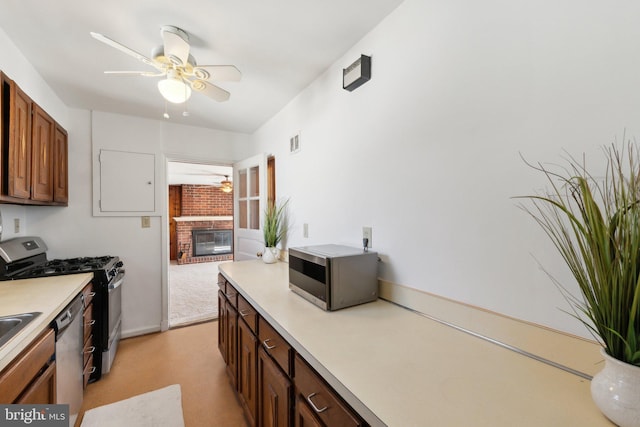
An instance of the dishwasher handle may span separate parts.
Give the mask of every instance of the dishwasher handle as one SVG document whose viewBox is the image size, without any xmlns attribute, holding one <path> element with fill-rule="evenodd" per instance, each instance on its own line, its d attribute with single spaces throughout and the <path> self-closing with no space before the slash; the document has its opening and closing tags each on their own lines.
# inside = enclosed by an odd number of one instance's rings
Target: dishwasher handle
<svg viewBox="0 0 640 427">
<path fill-rule="evenodd" d="M 52 325 L 56 332 L 56 340 L 58 337 L 72 322 L 78 314 L 82 312 L 83 304 L 82 299 L 80 294 L 55 318 Z"/>
</svg>

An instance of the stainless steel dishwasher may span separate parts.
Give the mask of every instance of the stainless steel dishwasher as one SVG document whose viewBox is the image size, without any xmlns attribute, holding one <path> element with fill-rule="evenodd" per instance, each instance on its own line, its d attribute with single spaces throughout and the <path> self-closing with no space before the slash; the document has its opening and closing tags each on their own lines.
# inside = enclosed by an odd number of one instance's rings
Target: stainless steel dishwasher
<svg viewBox="0 0 640 427">
<path fill-rule="evenodd" d="M 80 294 L 67 306 L 53 322 L 53 326 L 56 332 L 56 399 L 58 404 L 69 404 L 69 425 L 74 426 L 82 403 L 83 395 L 83 317 L 83 303 Z"/>
</svg>

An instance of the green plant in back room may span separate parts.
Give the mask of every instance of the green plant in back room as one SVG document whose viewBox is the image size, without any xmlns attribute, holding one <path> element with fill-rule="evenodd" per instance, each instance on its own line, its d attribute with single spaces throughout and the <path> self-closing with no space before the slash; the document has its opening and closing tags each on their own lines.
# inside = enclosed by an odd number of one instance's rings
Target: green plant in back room
<svg viewBox="0 0 640 427">
<path fill-rule="evenodd" d="M 263 260 L 266 262 L 272 262 L 269 252 L 277 259 L 276 250 L 276 246 L 285 238 L 288 230 L 288 224 L 287 211 L 288 199 L 279 204 L 275 202 L 269 202 L 264 212 L 263 231 L 265 250 L 263 254 Z"/>
<path fill-rule="evenodd" d="M 544 174 L 550 186 L 546 194 L 527 196 L 532 205 L 521 205 L 537 222 L 547 234 L 564 260 L 578 285 L 581 295 L 575 295 L 549 274 L 574 310 L 573 315 L 587 327 L 603 347 L 603 357 L 607 360 L 605 353 L 621 362 L 632 375 L 625 380 L 597 379 L 598 373 L 591 384 L 593 398 L 605 415 L 620 425 L 640 425 L 640 415 L 640 267 L 640 150 L 636 143 L 626 142 L 619 149 L 614 145 L 603 148 L 606 160 L 606 171 L 604 177 L 597 177 L 588 171 L 584 159 L 580 162 L 569 156 L 567 167 L 555 172 L 541 165 L 528 165 Z M 626 401 L 621 390 L 624 384 L 633 388 Z M 604 393 L 616 395 L 603 397 Z M 621 408 L 625 413 L 619 414 Z"/>
</svg>

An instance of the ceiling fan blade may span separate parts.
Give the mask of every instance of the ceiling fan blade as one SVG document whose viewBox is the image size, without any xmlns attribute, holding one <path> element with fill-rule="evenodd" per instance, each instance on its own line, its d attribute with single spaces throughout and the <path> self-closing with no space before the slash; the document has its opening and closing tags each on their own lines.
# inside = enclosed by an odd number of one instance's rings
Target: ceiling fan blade
<svg viewBox="0 0 640 427">
<path fill-rule="evenodd" d="M 162 76 L 166 74 L 165 72 L 158 72 L 138 71 L 104 71 L 105 74 L 129 75 L 133 76 L 158 77 Z"/>
<path fill-rule="evenodd" d="M 97 40 L 102 42 L 109 46 L 119 50 L 124 53 L 134 57 L 139 60 L 153 67 L 158 68 L 154 61 L 147 57 L 113 40 L 108 37 L 98 33 L 90 32 L 91 36 Z"/>
<path fill-rule="evenodd" d="M 195 67 L 193 73 L 197 78 L 202 80 L 225 81 L 239 81 L 242 76 L 241 72 L 233 65 L 200 65 Z"/>
<path fill-rule="evenodd" d="M 191 85 L 192 89 L 198 92 L 200 92 L 213 99 L 220 102 L 223 102 L 228 100 L 230 96 L 230 93 L 223 89 L 215 85 L 206 82 L 202 80 L 197 80 L 193 81 L 187 80 Z"/>
<path fill-rule="evenodd" d="M 188 40 L 188 35 L 182 30 L 176 27 L 164 26 L 161 31 L 164 44 L 164 54 L 171 59 L 171 61 L 180 66 L 184 65 L 188 63 L 190 47 Z M 179 63 L 175 61 L 179 59 Z"/>
</svg>

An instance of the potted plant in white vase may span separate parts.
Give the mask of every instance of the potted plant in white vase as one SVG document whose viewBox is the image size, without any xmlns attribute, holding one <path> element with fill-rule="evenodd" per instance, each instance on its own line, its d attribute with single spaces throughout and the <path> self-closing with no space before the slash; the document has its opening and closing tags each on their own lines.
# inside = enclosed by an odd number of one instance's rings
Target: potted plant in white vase
<svg viewBox="0 0 640 427">
<path fill-rule="evenodd" d="M 286 200 L 280 204 L 273 202 L 268 203 L 264 213 L 263 232 L 265 248 L 263 253 L 262 258 L 265 263 L 274 263 L 278 260 L 279 252 L 277 246 L 285 237 L 288 229 L 288 225 L 286 211 L 288 200 Z"/>
<path fill-rule="evenodd" d="M 585 164 L 569 157 L 567 167 L 556 173 L 541 165 L 531 166 L 546 175 L 550 188 L 546 194 L 527 196 L 531 204 L 522 206 L 537 222 L 547 234 L 566 263 L 580 289 L 580 295 L 574 295 L 552 277 L 552 281 L 556 284 L 572 307 L 574 316 L 584 323 L 602 347 L 601 352 L 605 360 L 604 368 L 592 378 L 591 389 L 593 400 L 606 417 L 621 426 L 640 426 L 640 163 L 638 146 L 629 142 L 620 149 L 613 146 L 604 148 L 607 172 L 594 176 L 588 171 Z"/>
</svg>

